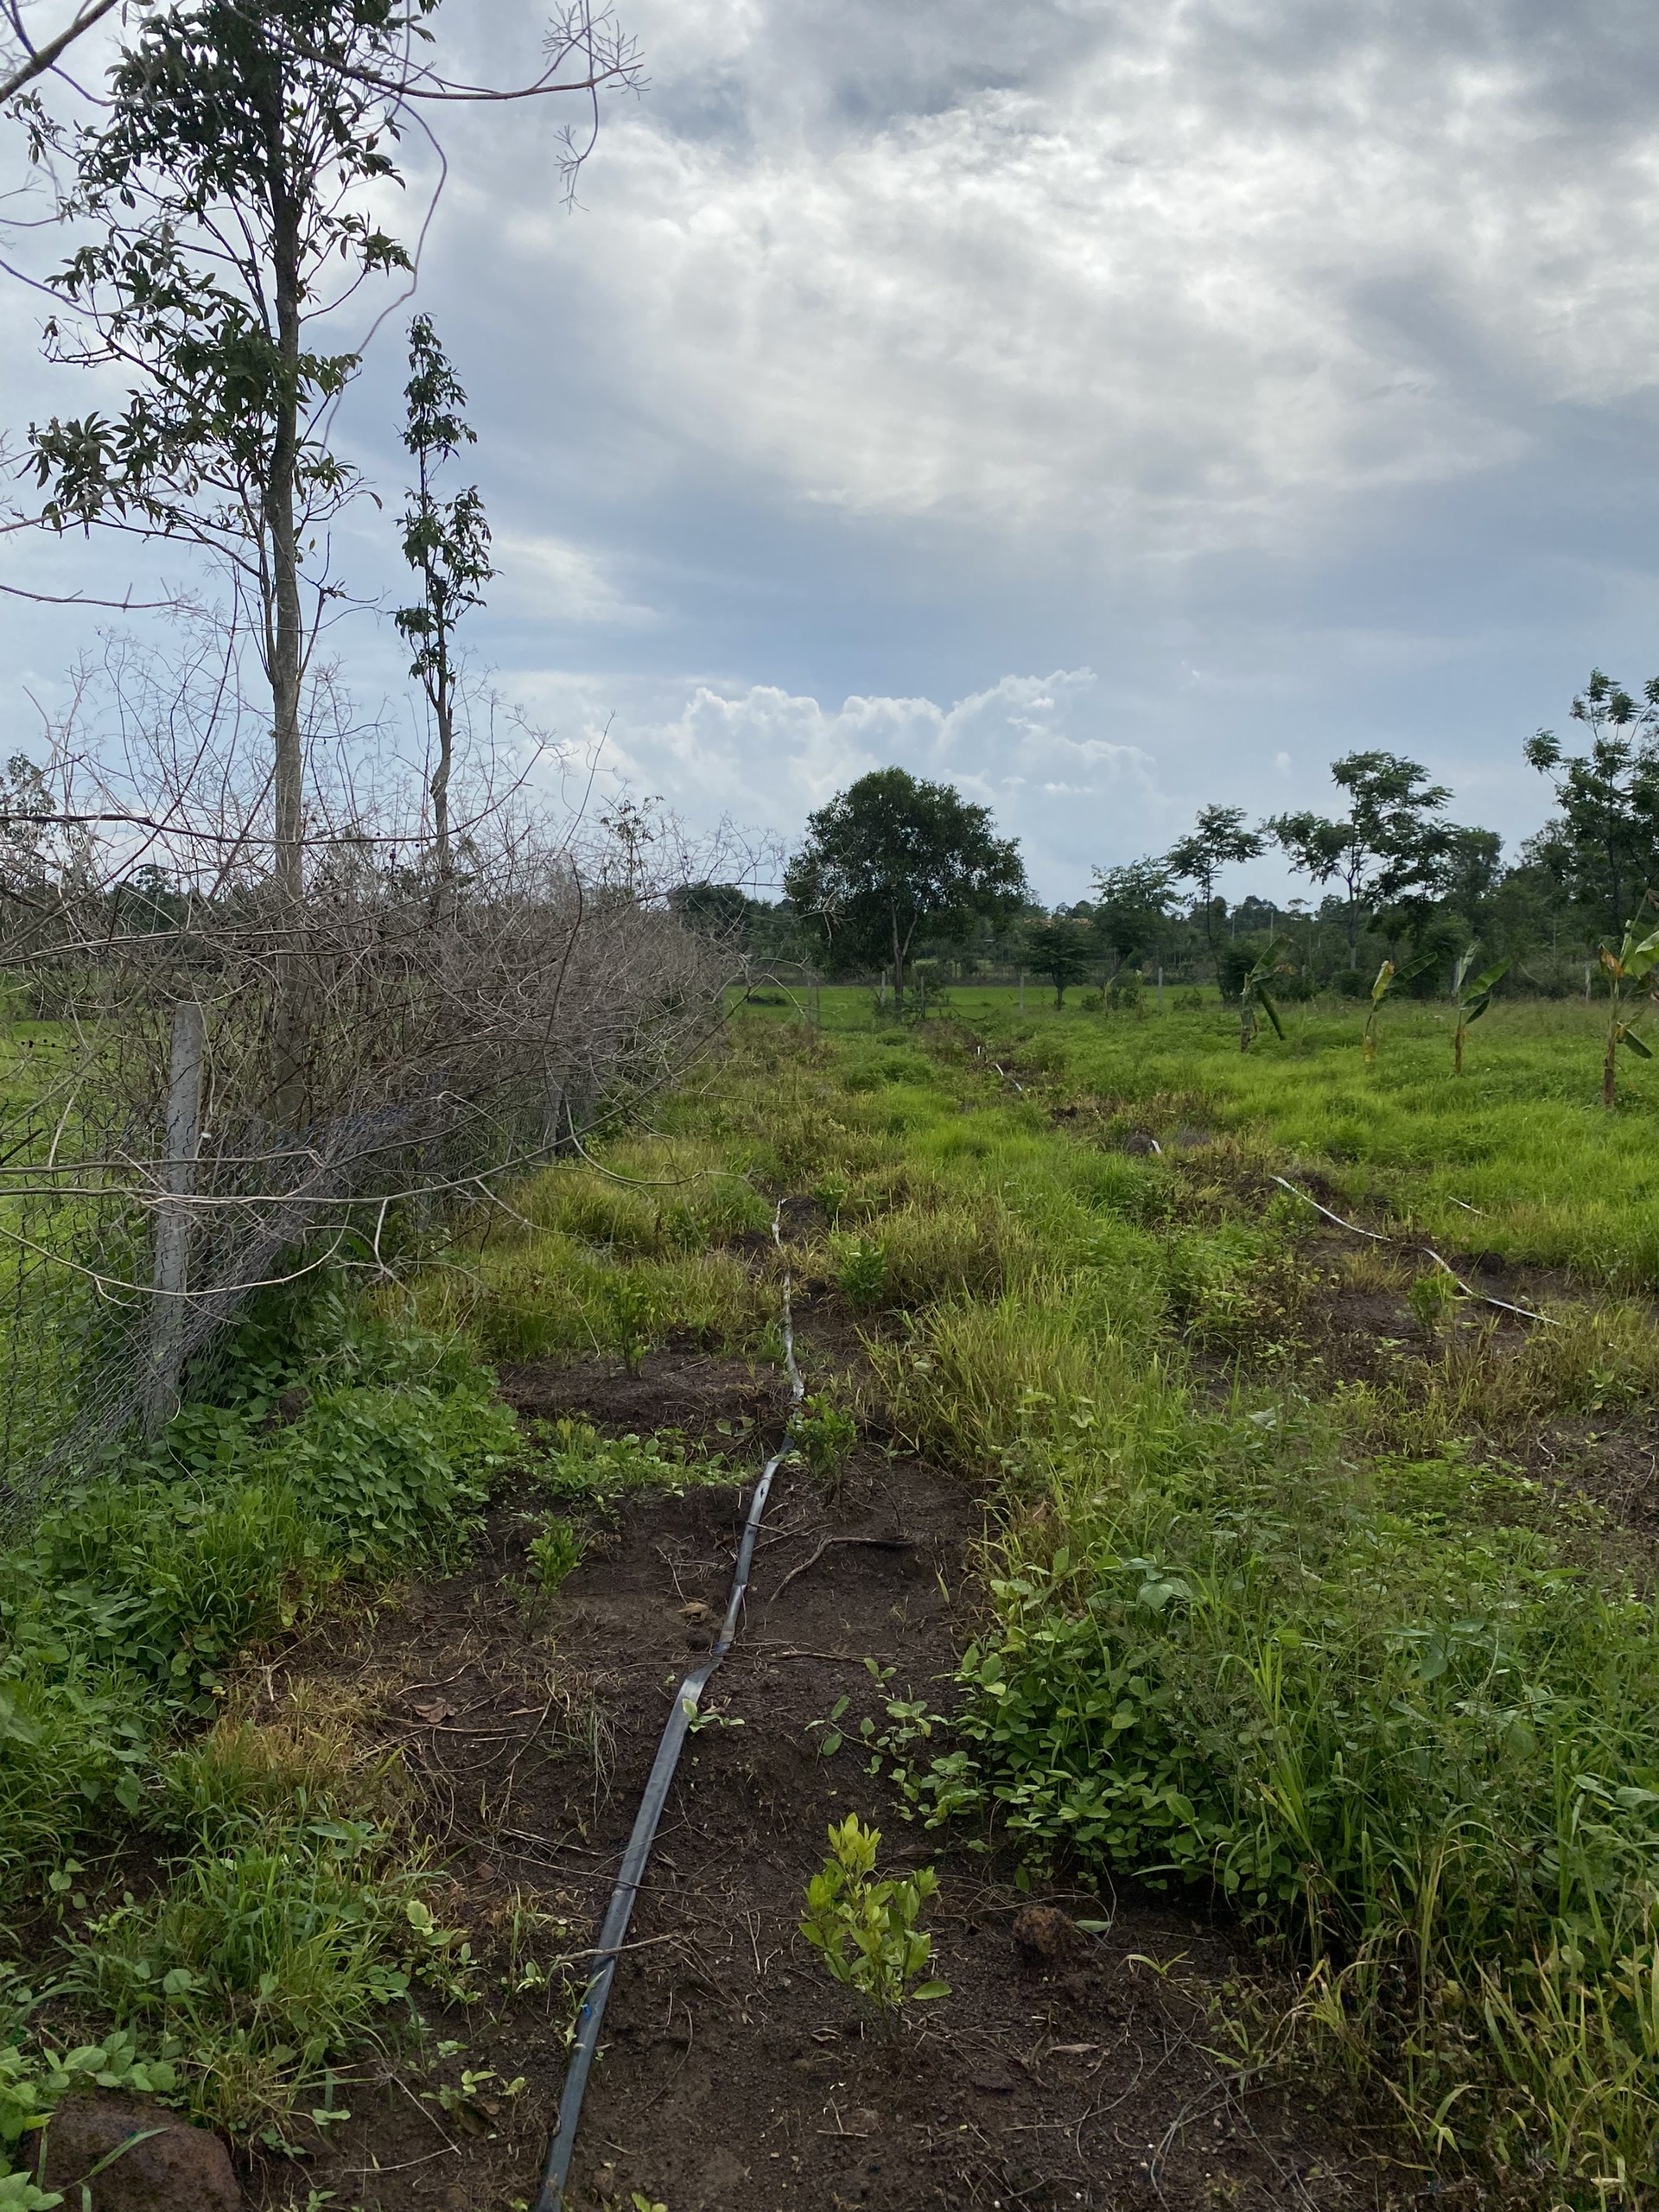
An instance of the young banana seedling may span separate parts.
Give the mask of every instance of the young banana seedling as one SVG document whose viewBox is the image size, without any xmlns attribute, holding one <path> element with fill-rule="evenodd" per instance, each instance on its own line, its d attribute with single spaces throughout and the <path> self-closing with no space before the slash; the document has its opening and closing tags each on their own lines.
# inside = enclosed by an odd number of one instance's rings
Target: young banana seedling
<svg viewBox="0 0 1659 2212">
<path fill-rule="evenodd" d="M 1368 1065 L 1375 1063 L 1380 1033 L 1380 1015 L 1384 1001 L 1396 983 L 1409 981 L 1430 963 L 1433 955 L 1425 955 L 1400 969 L 1392 959 L 1385 959 L 1380 968 L 1370 994 L 1371 1002 L 1363 1033 L 1363 1059 Z"/>
<path fill-rule="evenodd" d="M 1616 1105 L 1617 1055 L 1620 1044 L 1643 1059 L 1653 1058 L 1651 1047 L 1634 1032 L 1642 1007 L 1626 1013 L 1626 994 L 1647 983 L 1659 961 L 1659 929 L 1638 939 L 1636 922 L 1628 925 L 1618 953 L 1604 944 L 1599 954 L 1601 965 L 1609 980 L 1610 1013 L 1603 1067 L 1602 1102 L 1609 1110 Z"/>
<path fill-rule="evenodd" d="M 1281 1020 L 1268 988 L 1278 976 L 1294 972 L 1281 957 L 1288 947 L 1288 939 L 1274 938 L 1241 981 L 1239 998 L 1240 1014 L 1240 1051 L 1246 1053 L 1260 1030 L 1259 1012 L 1264 1012 L 1276 1035 L 1282 1040 L 1284 1034 Z"/>
<path fill-rule="evenodd" d="M 1465 1041 L 1468 1027 L 1489 1009 L 1493 988 L 1512 963 L 1508 960 L 1497 963 L 1471 980 L 1468 976 L 1478 946 L 1472 945 L 1456 961 L 1453 976 L 1453 996 L 1457 1016 L 1454 1037 L 1454 1068 L 1457 1075 L 1462 1076 Z"/>
</svg>

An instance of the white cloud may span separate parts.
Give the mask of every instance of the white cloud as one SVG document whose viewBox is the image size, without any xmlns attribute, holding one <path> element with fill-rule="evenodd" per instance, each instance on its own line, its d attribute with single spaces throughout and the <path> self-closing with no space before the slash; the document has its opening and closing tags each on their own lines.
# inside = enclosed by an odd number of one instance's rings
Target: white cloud
<svg viewBox="0 0 1659 2212">
<path fill-rule="evenodd" d="M 608 626 L 643 626 L 657 620 L 651 608 L 633 603 L 607 573 L 605 563 L 592 551 L 557 536 L 496 532 L 492 556 L 498 574 L 491 598 L 499 611 L 518 619 Z"/>
<path fill-rule="evenodd" d="M 859 776 L 883 765 L 900 764 L 919 776 L 947 781 L 993 810 L 1004 833 L 1037 836 L 1042 849 L 1039 873 L 1051 897 L 1076 896 L 1075 878 L 1094 861 L 1166 842 L 1179 811 L 1159 792 L 1153 762 L 1143 751 L 1098 734 L 1104 712 L 1094 672 L 1083 668 L 1040 677 L 1013 674 L 946 707 L 927 698 L 849 696 L 836 707 L 772 686 L 727 687 L 708 682 L 659 683 L 546 674 L 527 683 L 538 711 L 564 742 L 604 743 L 604 765 L 638 789 L 661 796 L 697 830 L 711 829 L 723 814 L 743 824 L 786 825 L 792 836 L 807 813 Z"/>
</svg>

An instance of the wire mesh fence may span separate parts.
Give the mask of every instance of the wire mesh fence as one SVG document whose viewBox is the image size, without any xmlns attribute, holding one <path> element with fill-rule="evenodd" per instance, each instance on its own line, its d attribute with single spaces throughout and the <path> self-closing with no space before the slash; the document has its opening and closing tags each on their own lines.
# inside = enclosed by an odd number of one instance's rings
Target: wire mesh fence
<svg viewBox="0 0 1659 2212">
<path fill-rule="evenodd" d="M 158 1427 L 174 1410 L 188 1375 L 256 1291 L 293 1284 L 343 1261 L 366 1274 L 391 1269 L 417 1238 L 499 1177 L 531 1168 L 567 1137 L 582 1107 L 561 1090 L 550 1114 L 546 1099 L 522 1099 L 514 1113 L 499 1098 L 483 1116 L 453 1096 L 431 1096 L 339 1119 L 293 1144 L 275 1146 L 257 1122 L 211 1133 L 177 1150 L 177 1095 L 165 1114 L 119 1115 L 95 1096 L 14 1104 L 0 1123 L 0 1518 L 13 1522 L 121 1440 Z"/>
</svg>

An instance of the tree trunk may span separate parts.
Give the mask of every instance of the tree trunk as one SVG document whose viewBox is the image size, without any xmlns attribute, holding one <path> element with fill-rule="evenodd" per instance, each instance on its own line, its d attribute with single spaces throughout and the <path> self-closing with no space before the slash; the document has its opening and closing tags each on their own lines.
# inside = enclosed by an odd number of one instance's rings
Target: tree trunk
<svg viewBox="0 0 1659 2212">
<path fill-rule="evenodd" d="M 429 558 L 422 565 L 426 601 L 432 625 L 431 639 L 435 658 L 426 681 L 438 736 L 438 762 L 429 787 L 434 810 L 434 831 L 441 911 L 447 906 L 453 867 L 450 848 L 448 796 L 454 755 L 453 676 L 448 657 L 448 613 L 444 586 Z M 420 454 L 420 498 L 423 509 L 429 518 L 432 509 L 426 450 Z"/>
<path fill-rule="evenodd" d="M 273 614 L 270 677 L 273 701 L 273 753 L 276 880 L 286 901 L 297 905 L 302 892 L 302 748 L 301 726 L 302 626 L 298 578 L 299 557 L 295 507 L 298 436 L 297 387 L 301 329 L 298 285 L 298 212 L 286 191 L 279 186 L 275 209 L 275 276 L 280 385 L 266 504 L 266 523 Z"/>
<path fill-rule="evenodd" d="M 1614 1016 L 1610 1024 L 1604 1060 L 1602 1084 L 1602 1102 L 1605 1109 L 1612 1109 L 1616 1103 L 1617 1050 L 1618 1038 L 1617 1006 L 1615 1002 Z"/>
<path fill-rule="evenodd" d="M 448 826 L 448 793 L 454 753 L 453 708 L 446 668 L 442 673 L 434 702 L 439 746 L 438 763 L 430 786 L 434 809 L 435 842 L 440 885 L 447 894 L 453 872 Z"/>
<path fill-rule="evenodd" d="M 890 908 L 891 931 L 893 961 L 894 994 L 895 1007 L 901 1011 L 904 1001 L 904 948 L 901 944 L 896 911 Z"/>
<path fill-rule="evenodd" d="M 257 92 L 264 128 L 277 357 L 272 443 L 264 493 L 264 584 L 268 671 L 272 696 L 274 878 L 279 902 L 271 1080 L 273 1110 L 282 1133 L 292 1135 L 303 1121 L 307 1096 L 304 949 L 298 931 L 303 893 L 303 756 L 301 715 L 303 645 L 296 508 L 302 307 L 299 271 L 302 211 L 284 143 L 283 85 L 281 64 L 267 52 Z"/>
</svg>

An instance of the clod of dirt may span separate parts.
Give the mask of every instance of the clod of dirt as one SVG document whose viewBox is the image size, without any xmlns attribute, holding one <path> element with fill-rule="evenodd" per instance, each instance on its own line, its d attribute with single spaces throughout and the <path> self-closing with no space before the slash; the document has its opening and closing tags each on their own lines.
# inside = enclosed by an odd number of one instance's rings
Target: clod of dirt
<svg viewBox="0 0 1659 2212">
<path fill-rule="evenodd" d="M 694 1627 L 706 1627 L 713 1624 L 721 1618 L 710 1605 L 700 1600 L 693 1600 L 680 1608 L 680 1618 Z"/>
<path fill-rule="evenodd" d="M 80 2202 L 81 2183 L 100 2161 L 119 2152 L 87 2185 L 92 2212 L 240 2212 L 241 2193 L 227 2153 L 216 2134 L 184 2122 L 162 2107 L 137 2101 L 101 2097 L 72 2099 L 59 2109 L 48 2132 L 46 2186 Z"/>
<path fill-rule="evenodd" d="M 1025 1963 L 1033 1967 L 1056 1967 L 1065 1963 L 1076 1954 L 1079 1935 L 1072 1921 L 1056 1907 L 1032 1904 L 1022 1909 L 1014 1920 L 1011 1932 L 1016 1948 Z"/>
<path fill-rule="evenodd" d="M 1014 2086 L 1013 2080 L 1007 2074 L 981 2072 L 969 2075 L 969 2085 L 979 2093 L 991 2094 L 1003 2094 L 1011 2093 Z"/>
</svg>

